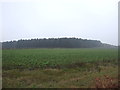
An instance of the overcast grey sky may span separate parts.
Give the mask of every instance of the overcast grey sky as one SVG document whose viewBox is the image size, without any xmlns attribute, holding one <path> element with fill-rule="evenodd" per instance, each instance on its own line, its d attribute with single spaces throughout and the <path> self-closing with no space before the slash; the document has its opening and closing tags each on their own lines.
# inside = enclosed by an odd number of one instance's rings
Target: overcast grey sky
<svg viewBox="0 0 120 90">
<path fill-rule="evenodd" d="M 41 0 L 38 2 L 8 2 L 0 3 L 0 8 L 1 6 L 0 13 L 0 22 L 2 33 L 2 38 L 0 41 L 16 40 L 21 39 L 42 38 L 51 38 L 56 37 L 54 38 L 63 37 L 76 37 L 80 38 L 87 39 L 99 40 L 105 43 L 116 45 L 118 44 L 118 1 L 120 0 Z"/>
</svg>

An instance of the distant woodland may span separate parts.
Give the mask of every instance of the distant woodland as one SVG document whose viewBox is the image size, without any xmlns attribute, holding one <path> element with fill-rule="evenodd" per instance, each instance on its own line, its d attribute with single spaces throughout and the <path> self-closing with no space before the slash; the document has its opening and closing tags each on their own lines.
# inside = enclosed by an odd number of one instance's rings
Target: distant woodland
<svg viewBox="0 0 120 90">
<path fill-rule="evenodd" d="M 25 48 L 92 48 L 106 46 L 111 46 L 106 44 L 101 43 L 101 41 L 95 40 L 90 40 L 78 38 L 51 38 L 47 39 L 45 38 L 43 39 L 36 39 L 22 40 L 23 39 L 16 41 L 12 41 L 2 42 L 2 48 L 5 49 L 10 49 Z"/>
</svg>

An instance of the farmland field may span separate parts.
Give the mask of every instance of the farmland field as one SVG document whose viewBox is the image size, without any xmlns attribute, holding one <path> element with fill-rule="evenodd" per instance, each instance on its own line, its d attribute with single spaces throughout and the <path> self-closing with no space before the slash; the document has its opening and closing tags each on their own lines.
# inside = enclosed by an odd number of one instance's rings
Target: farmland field
<svg viewBox="0 0 120 90">
<path fill-rule="evenodd" d="M 3 86 L 4 88 L 9 87 L 15 87 L 19 88 L 22 87 L 27 88 L 25 87 L 36 88 L 46 88 L 44 87 L 51 88 L 55 87 L 58 88 L 62 87 L 64 88 L 68 87 L 75 88 L 81 88 L 94 87 L 94 79 L 97 77 L 102 77 L 105 75 L 107 75 L 114 78 L 117 78 L 118 73 L 117 69 L 118 65 L 117 66 L 118 58 L 118 50 L 116 49 L 102 49 L 94 48 L 90 49 L 86 48 L 82 49 L 68 49 L 62 48 L 64 49 L 55 48 L 57 49 L 15 49 L 3 50 L 2 53 L 2 58 L 3 78 Z"/>
</svg>

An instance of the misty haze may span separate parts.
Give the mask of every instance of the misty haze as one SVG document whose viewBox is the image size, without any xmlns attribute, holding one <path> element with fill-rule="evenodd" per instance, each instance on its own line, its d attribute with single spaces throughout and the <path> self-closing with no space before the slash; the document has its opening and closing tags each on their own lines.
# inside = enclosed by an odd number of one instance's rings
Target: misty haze
<svg viewBox="0 0 120 90">
<path fill-rule="evenodd" d="M 43 0 L 35 1 L 11 2 L 4 2 L 0 3 L 0 26 L 1 30 L 0 41 L 0 45 L 2 45 L 2 49 L 0 49 L 1 53 L 0 53 L 2 60 L 2 87 L 5 88 L 119 88 L 118 81 L 118 21 L 118 0 L 106 0 L 102 1 L 98 0 Z"/>
</svg>

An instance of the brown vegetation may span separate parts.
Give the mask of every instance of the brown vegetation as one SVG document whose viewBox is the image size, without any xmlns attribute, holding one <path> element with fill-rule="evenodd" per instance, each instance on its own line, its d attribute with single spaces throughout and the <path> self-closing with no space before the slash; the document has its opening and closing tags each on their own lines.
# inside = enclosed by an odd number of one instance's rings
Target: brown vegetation
<svg viewBox="0 0 120 90">
<path fill-rule="evenodd" d="M 98 88 L 120 88 L 120 85 L 118 85 L 118 79 L 110 77 L 111 76 L 104 75 L 104 77 L 102 78 L 96 78 L 95 81 L 95 87 Z"/>
</svg>

